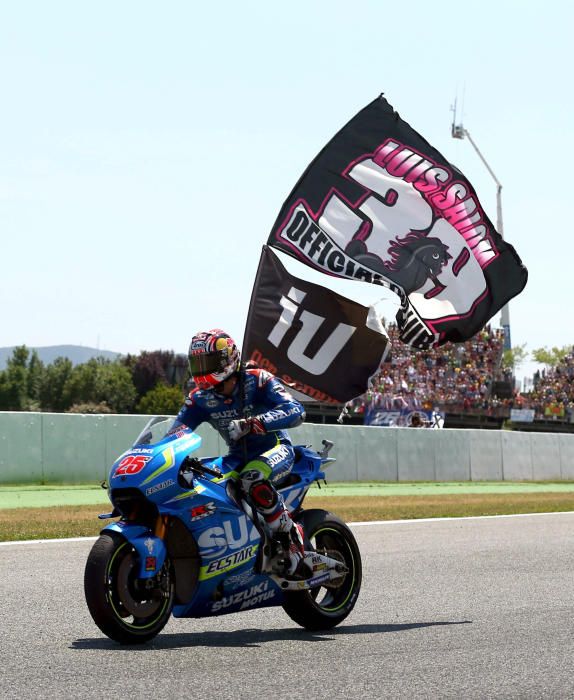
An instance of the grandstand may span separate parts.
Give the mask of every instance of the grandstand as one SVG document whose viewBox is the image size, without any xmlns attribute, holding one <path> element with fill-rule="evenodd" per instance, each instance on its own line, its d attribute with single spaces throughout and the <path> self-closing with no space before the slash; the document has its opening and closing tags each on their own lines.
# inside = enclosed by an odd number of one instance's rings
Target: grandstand
<svg viewBox="0 0 574 700">
<path fill-rule="evenodd" d="M 533 409 L 537 420 L 574 421 L 574 346 L 567 355 L 553 368 L 535 373 L 533 390 L 523 397 L 518 397 L 517 400 L 526 407 Z"/>
<path fill-rule="evenodd" d="M 348 423 L 361 424 L 371 409 L 395 410 L 405 408 L 415 411 L 439 411 L 445 413 L 445 427 L 492 428 L 511 427 L 519 430 L 574 431 L 574 353 L 570 352 L 555 368 L 537 373 L 534 378 L 534 387 L 530 393 L 521 393 L 516 389 L 512 370 L 503 366 L 503 331 L 487 326 L 473 338 L 463 343 L 448 343 L 438 348 L 422 351 L 416 350 L 400 342 L 396 325 L 390 323 L 387 328 L 392 344 L 391 356 L 374 379 L 371 390 L 349 406 Z M 310 404 L 307 408 L 310 419 L 328 423 L 336 420 L 338 413 L 335 408 Z M 512 409 L 523 409 L 521 421 L 512 420 L 518 413 Z"/>
</svg>

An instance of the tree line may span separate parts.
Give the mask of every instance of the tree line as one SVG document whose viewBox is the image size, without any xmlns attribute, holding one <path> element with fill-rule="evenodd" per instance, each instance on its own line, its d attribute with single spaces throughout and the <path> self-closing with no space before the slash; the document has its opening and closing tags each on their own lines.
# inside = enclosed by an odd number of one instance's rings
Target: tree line
<svg viewBox="0 0 574 700">
<path fill-rule="evenodd" d="M 68 358 L 60 357 L 50 364 L 44 364 L 36 352 L 23 345 L 14 349 L 5 369 L 0 372 L 0 411 L 33 411 L 87 413 L 111 413 L 176 414 L 182 406 L 189 378 L 187 358 L 172 351 L 144 351 L 137 355 L 128 354 L 113 361 L 102 358 L 92 359 L 85 363 L 74 365 Z M 557 366 L 572 348 L 540 348 L 531 352 L 532 359 L 549 367 Z M 525 344 L 504 352 L 503 367 L 516 369 L 529 355 Z"/>
<path fill-rule="evenodd" d="M 526 343 L 523 344 L 504 351 L 502 360 L 502 364 L 504 368 L 518 369 L 529 357 L 536 362 L 551 368 L 555 367 L 563 361 L 566 356 L 572 352 L 572 346 L 554 347 L 550 349 L 546 347 L 535 349 L 529 354 Z"/>
<path fill-rule="evenodd" d="M 4 370 L 0 371 L 0 411 L 44 411 L 48 412 L 176 414 L 182 406 L 188 378 L 187 358 L 169 351 L 142 352 L 138 355 L 121 356 L 115 361 L 98 358 L 74 366 L 68 358 L 60 357 L 50 364 L 44 364 L 36 353 L 23 345 L 15 348 Z"/>
</svg>

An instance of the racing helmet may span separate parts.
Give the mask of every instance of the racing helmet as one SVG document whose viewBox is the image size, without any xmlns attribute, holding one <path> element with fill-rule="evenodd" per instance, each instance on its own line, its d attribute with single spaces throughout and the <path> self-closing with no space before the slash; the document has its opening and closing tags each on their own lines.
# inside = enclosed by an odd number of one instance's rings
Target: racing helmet
<svg viewBox="0 0 574 700">
<path fill-rule="evenodd" d="M 226 333 L 220 329 L 214 329 L 198 333 L 194 335 L 189 346 L 188 357 L 190 372 L 197 387 L 203 390 L 212 389 L 227 379 L 239 369 L 240 363 L 240 353 L 233 339 Z"/>
</svg>

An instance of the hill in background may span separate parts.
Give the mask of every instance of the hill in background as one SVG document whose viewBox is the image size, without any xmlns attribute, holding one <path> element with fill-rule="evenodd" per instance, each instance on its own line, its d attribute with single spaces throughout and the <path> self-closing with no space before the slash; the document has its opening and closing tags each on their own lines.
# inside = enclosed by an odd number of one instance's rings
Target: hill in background
<svg viewBox="0 0 574 700">
<path fill-rule="evenodd" d="M 51 364 L 58 357 L 65 357 L 69 359 L 73 365 L 82 364 L 93 358 L 100 357 L 111 360 L 117 359 L 120 353 L 83 346 L 71 345 L 56 345 L 58 346 L 36 347 L 29 347 L 29 351 L 36 350 L 41 361 L 45 364 Z M 2 347 L 0 350 L 0 370 L 5 369 L 7 361 L 12 355 L 14 347 Z"/>
</svg>

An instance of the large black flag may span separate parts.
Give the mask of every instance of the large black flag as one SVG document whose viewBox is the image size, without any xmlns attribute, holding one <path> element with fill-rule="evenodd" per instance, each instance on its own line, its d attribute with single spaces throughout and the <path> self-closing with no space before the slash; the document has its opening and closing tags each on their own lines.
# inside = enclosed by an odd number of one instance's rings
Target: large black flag
<svg viewBox="0 0 574 700">
<path fill-rule="evenodd" d="M 419 134 L 404 122 L 381 95 L 361 111 L 335 135 L 308 167 L 285 202 L 267 242 L 313 267 L 334 276 L 386 286 L 399 295 L 402 303 L 397 318 L 402 340 L 420 348 L 469 339 L 510 299 L 518 294 L 526 285 L 527 273 L 513 247 L 502 239 L 482 209 L 475 192 L 468 180 Z"/>
<path fill-rule="evenodd" d="M 264 245 L 253 290 L 243 345 L 243 357 L 270 371 L 291 387 L 315 400 L 330 403 L 342 403 L 360 395 L 368 389 L 370 377 L 376 373 L 388 350 L 388 337 L 372 306 L 367 308 L 332 291 L 290 275 L 273 252 Z"/>
</svg>

